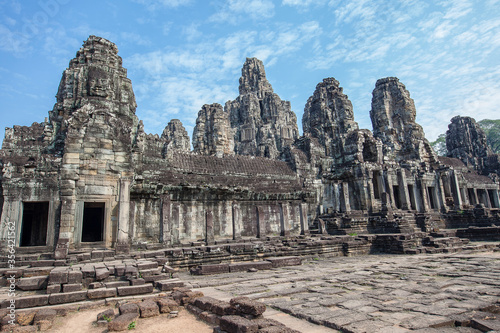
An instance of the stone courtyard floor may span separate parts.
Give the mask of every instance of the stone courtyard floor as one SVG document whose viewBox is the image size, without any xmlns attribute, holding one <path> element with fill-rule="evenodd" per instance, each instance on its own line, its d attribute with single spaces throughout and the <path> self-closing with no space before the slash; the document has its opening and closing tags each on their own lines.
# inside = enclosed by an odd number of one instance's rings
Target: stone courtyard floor
<svg viewBox="0 0 500 333">
<path fill-rule="evenodd" d="M 304 261 L 301 266 L 285 267 L 268 271 L 223 274 L 212 276 L 191 276 L 187 273 L 181 273 L 179 277 L 186 282 L 188 287 L 203 291 L 205 295 L 227 300 L 235 296 L 247 296 L 265 303 L 271 309 L 264 314 L 269 317 L 282 320 L 288 326 L 304 332 L 332 332 L 339 330 L 346 332 L 482 332 L 500 330 L 500 252 L 461 252 L 456 254 L 409 255 L 376 255 L 349 257 L 315 258 Z M 455 327 L 458 325 L 473 327 Z"/>
</svg>

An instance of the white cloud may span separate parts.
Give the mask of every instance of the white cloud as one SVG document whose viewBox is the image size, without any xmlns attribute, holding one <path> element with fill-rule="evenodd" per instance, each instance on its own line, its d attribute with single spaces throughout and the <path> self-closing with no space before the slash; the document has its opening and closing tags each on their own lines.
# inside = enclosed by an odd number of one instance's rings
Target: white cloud
<svg viewBox="0 0 500 333">
<path fill-rule="evenodd" d="M 176 8 L 182 6 L 190 5 L 193 1 L 191 0 L 131 0 L 134 2 L 143 5 L 145 5 L 147 9 L 153 11 L 159 9 L 163 7 L 168 8 Z"/>
<path fill-rule="evenodd" d="M 263 20 L 271 18 L 275 15 L 274 6 L 273 2 L 270 0 L 227 0 L 218 12 L 211 16 L 209 20 L 213 22 L 228 22 L 232 24 L 236 24 L 242 20 L 248 17 L 254 20 Z"/>
<path fill-rule="evenodd" d="M 135 44 L 141 46 L 147 46 L 151 45 L 151 41 L 144 36 L 136 33 L 128 32 L 121 32 L 120 36 L 122 41 L 123 40 L 128 43 Z"/>
</svg>

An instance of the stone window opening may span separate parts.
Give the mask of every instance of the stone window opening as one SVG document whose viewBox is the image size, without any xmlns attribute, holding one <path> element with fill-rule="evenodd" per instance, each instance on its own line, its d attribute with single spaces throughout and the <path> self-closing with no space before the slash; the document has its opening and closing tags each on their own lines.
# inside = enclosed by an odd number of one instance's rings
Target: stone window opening
<svg viewBox="0 0 500 333">
<path fill-rule="evenodd" d="M 48 222 L 49 206 L 49 202 L 23 202 L 23 211 L 20 240 L 20 246 L 46 246 L 47 240 Z"/>
<path fill-rule="evenodd" d="M 102 242 L 103 240 L 104 223 L 105 209 L 105 202 L 85 202 L 84 205 L 81 241 L 84 242 Z"/>
</svg>

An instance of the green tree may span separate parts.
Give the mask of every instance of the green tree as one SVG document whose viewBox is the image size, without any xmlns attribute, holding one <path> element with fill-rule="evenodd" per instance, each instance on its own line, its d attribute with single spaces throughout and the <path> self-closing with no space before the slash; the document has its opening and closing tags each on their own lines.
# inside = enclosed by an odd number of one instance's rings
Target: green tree
<svg viewBox="0 0 500 333">
<path fill-rule="evenodd" d="M 446 142 L 446 134 L 440 134 L 436 140 L 430 143 L 433 148 L 438 155 L 441 156 L 446 156 L 448 152 L 447 153 Z"/>
<path fill-rule="evenodd" d="M 495 154 L 500 154 L 500 120 L 495 120 L 485 119 L 478 122 L 478 125 L 482 128 L 486 135 L 488 144 Z"/>
</svg>

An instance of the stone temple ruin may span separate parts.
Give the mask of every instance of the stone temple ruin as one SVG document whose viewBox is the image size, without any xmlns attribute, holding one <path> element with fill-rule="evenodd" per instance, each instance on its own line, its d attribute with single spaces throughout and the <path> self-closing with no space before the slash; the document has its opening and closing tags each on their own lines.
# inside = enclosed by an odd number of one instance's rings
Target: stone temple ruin
<svg viewBox="0 0 500 333">
<path fill-rule="evenodd" d="M 245 60 L 239 84 L 239 96 L 224 105 L 208 104 L 201 107 L 192 138 L 192 151 L 189 135 L 179 120 L 171 120 L 161 135 L 147 134 L 135 113 L 136 105 L 133 89 L 114 43 L 91 35 L 63 73 L 57 94 L 57 101 L 45 122 L 7 128 L 0 155 L 0 238 L 7 248 L 9 222 L 16 223 L 15 242 L 19 253 L 43 253 L 52 260 L 86 260 L 85 254 L 97 249 L 125 255 L 138 249 L 169 249 L 171 263 L 188 266 L 193 263 L 222 262 L 239 253 L 235 244 L 245 244 L 242 260 L 252 260 L 257 253 L 287 254 L 338 253 L 346 255 L 374 251 L 398 253 L 418 253 L 440 248 L 439 237 L 463 245 L 466 240 L 499 239 L 499 158 L 487 146 L 484 134 L 471 118 L 455 116 L 450 124 L 446 142 L 450 157 L 438 157 L 417 122 L 415 105 L 404 85 L 395 77 L 379 79 L 374 89 L 370 114 L 374 131 L 360 129 L 354 119 L 353 106 L 336 79 L 328 78 L 319 83 L 306 104 L 302 121 L 303 135 L 299 135 L 296 116 L 289 103 L 278 96 L 267 79 L 262 62 L 254 58 Z M 213 250 L 222 244 L 229 244 L 223 255 Z"/>
</svg>

